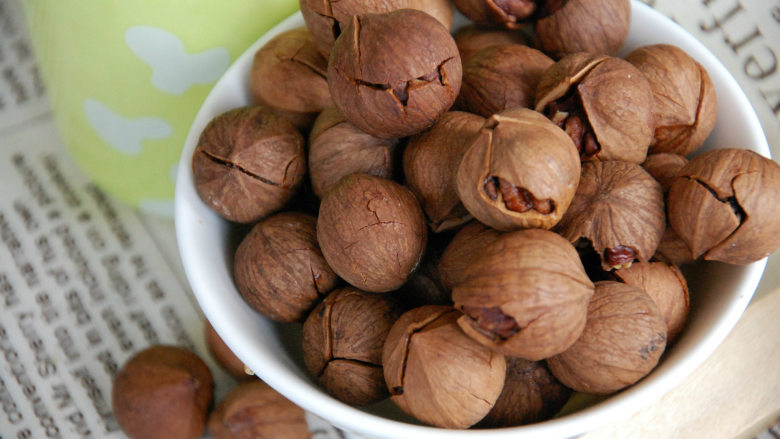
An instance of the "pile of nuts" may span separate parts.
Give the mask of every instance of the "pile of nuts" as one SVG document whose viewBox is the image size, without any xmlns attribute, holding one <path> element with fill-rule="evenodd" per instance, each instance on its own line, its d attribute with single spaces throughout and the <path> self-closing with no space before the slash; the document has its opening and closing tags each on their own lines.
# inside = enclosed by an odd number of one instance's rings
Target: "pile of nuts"
<svg viewBox="0 0 780 439">
<path fill-rule="evenodd" d="M 764 201 L 780 199 L 780 165 L 745 149 L 720 149 L 694 155 L 716 125 L 716 93 L 706 70 L 681 49 L 667 45 L 642 46 L 621 59 L 614 55 L 625 42 L 630 22 L 630 0 L 455 0 L 453 5 L 476 24 L 450 33 L 454 8 L 449 0 L 335 1 L 300 0 L 307 27 L 281 33 L 256 53 L 249 82 L 255 106 L 233 109 L 213 119 L 203 131 L 192 162 L 197 192 L 214 211 L 229 221 L 253 225 L 234 255 L 235 286 L 250 306 L 273 321 L 302 323 L 305 366 L 328 393 L 358 407 L 390 397 L 402 410 L 426 424 L 445 428 L 502 427 L 542 421 L 556 415 L 573 391 L 606 396 L 637 382 L 655 367 L 666 347 L 683 331 L 690 302 L 686 282 L 677 265 L 705 259 L 743 265 L 764 258 L 780 246 L 780 203 Z"/>
</svg>

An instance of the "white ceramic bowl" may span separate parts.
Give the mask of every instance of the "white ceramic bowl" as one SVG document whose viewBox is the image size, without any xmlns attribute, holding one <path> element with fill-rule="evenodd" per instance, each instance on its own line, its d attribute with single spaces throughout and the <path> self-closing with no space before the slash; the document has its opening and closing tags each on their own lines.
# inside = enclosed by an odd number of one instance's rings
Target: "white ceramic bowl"
<svg viewBox="0 0 780 439">
<path fill-rule="evenodd" d="M 583 398 L 585 408 L 570 406 L 570 413 L 545 422 L 519 427 L 490 430 L 448 430 L 422 426 L 404 415 L 389 401 L 364 409 L 353 408 L 329 396 L 308 377 L 300 357 L 300 340 L 297 327 L 272 323 L 251 309 L 242 299 L 234 286 L 232 278 L 232 256 L 240 237 L 235 228 L 212 212 L 199 198 L 194 188 L 191 166 L 191 157 L 202 129 L 214 117 L 232 108 L 251 104 L 248 81 L 253 54 L 271 38 L 283 31 L 304 24 L 299 12 L 281 23 L 246 51 L 217 83 L 199 111 L 186 141 L 178 173 L 175 202 L 176 233 L 184 267 L 193 290 L 206 316 L 231 349 L 261 378 L 296 404 L 345 430 L 381 438 L 436 438 L 441 439 L 474 438 L 492 439 L 505 438 L 565 438 L 574 436 L 627 416 L 659 398 L 682 380 L 704 361 L 722 341 L 739 319 L 753 294 L 766 264 L 766 259 L 747 266 L 729 266 L 717 263 L 707 263 L 687 273 L 691 292 L 691 311 L 687 326 L 676 344 L 668 350 L 655 370 L 637 384 L 604 400 Z M 638 1 L 632 3 L 632 23 L 623 55 L 633 48 L 648 44 L 667 43 L 679 46 L 705 66 L 713 80 L 718 97 L 719 115 L 716 127 L 704 149 L 733 147 L 750 149 L 769 157 L 769 147 L 754 111 L 738 84 L 720 62 L 695 38 L 666 17 Z"/>
</svg>

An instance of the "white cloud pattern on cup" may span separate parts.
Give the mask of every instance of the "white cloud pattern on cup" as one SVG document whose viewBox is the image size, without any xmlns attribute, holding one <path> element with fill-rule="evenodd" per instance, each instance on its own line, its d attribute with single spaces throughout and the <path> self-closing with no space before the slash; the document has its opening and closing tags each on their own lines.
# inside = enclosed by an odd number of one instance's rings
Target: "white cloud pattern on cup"
<svg viewBox="0 0 780 439">
<path fill-rule="evenodd" d="M 198 53 L 191 54 L 187 52 L 180 38 L 166 30 L 149 26 L 135 26 L 128 29 L 125 33 L 125 41 L 134 54 L 152 68 L 152 84 L 157 88 L 167 93 L 178 95 L 183 93 L 192 86 L 198 84 L 208 84 L 217 80 L 229 66 L 230 60 L 229 52 L 224 47 L 217 47 Z"/>
<path fill-rule="evenodd" d="M 84 112 L 91 126 L 101 139 L 114 149 L 128 155 L 136 155 L 142 152 L 142 141 L 146 139 L 163 139 L 169 137 L 173 131 L 170 125 L 165 120 L 155 117 L 146 117 L 131 119 L 119 115 L 100 101 L 92 99 L 86 99 L 83 103 Z"/>
</svg>

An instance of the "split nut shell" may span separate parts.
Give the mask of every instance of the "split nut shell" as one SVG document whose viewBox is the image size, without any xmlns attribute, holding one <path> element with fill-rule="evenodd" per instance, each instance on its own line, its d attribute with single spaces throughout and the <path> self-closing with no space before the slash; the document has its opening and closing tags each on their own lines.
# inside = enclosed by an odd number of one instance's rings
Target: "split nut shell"
<svg viewBox="0 0 780 439">
<path fill-rule="evenodd" d="M 328 65 L 328 81 L 333 102 L 347 120 L 365 132 L 380 138 L 400 138 L 418 133 L 429 127 L 452 106 L 460 90 L 462 71 L 460 56 L 453 38 L 445 27 L 429 14 L 415 10 L 404 9 L 382 14 L 354 15 L 336 42 Z"/>
</svg>

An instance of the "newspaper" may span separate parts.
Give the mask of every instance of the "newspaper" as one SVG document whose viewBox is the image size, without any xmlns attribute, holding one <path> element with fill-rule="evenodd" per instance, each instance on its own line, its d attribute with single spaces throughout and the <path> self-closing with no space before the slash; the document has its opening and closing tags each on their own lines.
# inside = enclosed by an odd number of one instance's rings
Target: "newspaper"
<svg viewBox="0 0 780 439">
<path fill-rule="evenodd" d="M 66 153 L 57 134 L 27 36 L 19 4 L 14 0 L 0 0 L 0 186 L 3 194 L 0 198 L 0 439 L 49 438 L 124 438 L 111 411 L 111 382 L 119 367 L 134 353 L 155 342 L 190 347 L 206 361 L 216 378 L 215 398 L 224 396 L 236 382 L 220 369 L 206 349 L 202 316 L 179 266 L 171 220 L 151 219 L 109 198 L 82 175 Z M 775 156 L 780 157 L 780 78 L 777 55 L 780 45 L 780 2 L 737 0 L 646 0 L 649 4 L 674 19 L 709 47 L 736 78 L 755 107 Z M 349 437 L 316 417 L 308 416 L 313 436 L 318 439 Z M 763 284 L 775 288 L 780 279 L 771 277 L 777 264 L 771 259 Z"/>
</svg>

